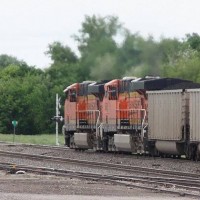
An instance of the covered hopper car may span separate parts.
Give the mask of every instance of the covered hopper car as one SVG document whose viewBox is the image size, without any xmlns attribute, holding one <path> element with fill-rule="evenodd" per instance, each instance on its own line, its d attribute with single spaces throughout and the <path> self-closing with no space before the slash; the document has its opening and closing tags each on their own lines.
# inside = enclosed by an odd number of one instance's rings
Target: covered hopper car
<svg viewBox="0 0 200 200">
<path fill-rule="evenodd" d="M 187 158 L 195 160 L 199 160 L 200 154 L 200 125 L 199 121 L 200 117 L 199 115 L 200 111 L 200 89 L 180 89 L 176 90 L 172 90 L 152 91 L 148 92 L 148 132 L 149 150 L 153 156 L 158 153 L 162 156 L 177 156 L 186 155 Z"/>
</svg>

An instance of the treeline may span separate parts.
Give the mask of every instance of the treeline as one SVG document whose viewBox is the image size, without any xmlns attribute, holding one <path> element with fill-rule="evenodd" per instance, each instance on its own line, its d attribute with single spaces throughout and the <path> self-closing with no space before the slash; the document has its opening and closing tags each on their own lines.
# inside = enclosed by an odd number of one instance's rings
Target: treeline
<svg viewBox="0 0 200 200">
<path fill-rule="evenodd" d="M 80 82 L 84 80 L 97 80 L 119 78 L 126 76 L 142 76 L 149 75 L 167 77 L 177 77 L 200 82 L 200 36 L 196 33 L 188 34 L 183 38 L 161 38 L 158 42 L 151 35 L 147 38 L 142 37 L 139 33 L 132 33 L 121 24 L 118 18 L 113 16 L 102 17 L 96 16 L 86 16 L 78 33 L 73 36 L 79 51 L 78 55 L 68 46 L 59 42 L 55 42 L 49 45 L 46 54 L 52 59 L 52 64 L 45 70 L 38 69 L 33 66 L 28 66 L 25 62 L 13 57 L 6 55 L 0 55 L 0 133 L 11 133 L 13 128 L 11 123 L 15 118 L 19 123 L 17 129 L 18 133 L 29 134 L 47 133 L 54 132 L 54 123 L 50 120 L 55 114 L 55 93 L 62 95 L 64 104 L 64 96 L 63 91 L 66 86 L 75 82 Z"/>
</svg>

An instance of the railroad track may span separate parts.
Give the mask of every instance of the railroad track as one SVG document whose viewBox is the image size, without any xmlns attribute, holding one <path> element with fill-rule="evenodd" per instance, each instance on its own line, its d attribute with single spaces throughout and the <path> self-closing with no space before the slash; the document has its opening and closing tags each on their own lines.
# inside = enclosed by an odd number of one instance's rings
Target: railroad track
<svg viewBox="0 0 200 200">
<path fill-rule="evenodd" d="M 124 185 L 130 187 L 135 187 L 139 188 L 155 190 L 163 192 L 168 192 L 176 194 L 189 195 L 189 196 L 200 197 L 200 174 L 196 174 L 190 173 L 173 171 L 141 167 L 107 163 L 90 161 L 65 158 L 56 157 L 40 155 L 36 155 L 20 153 L 4 151 L 0 151 L 0 155 L 8 157 L 11 157 L 35 160 L 49 161 L 68 164 L 72 164 L 90 167 L 91 168 L 102 168 L 111 170 L 116 170 L 122 172 L 128 172 L 131 174 L 127 176 L 126 175 L 110 174 L 105 175 L 86 172 L 65 170 L 50 168 L 46 168 L 42 167 L 38 168 L 31 166 L 16 165 L 16 168 L 30 172 L 45 174 L 49 174 L 59 176 L 67 176 L 87 179 L 99 181 L 107 181 L 115 184 Z M 1 169 L 2 169 L 7 167 L 15 163 L 1 163 Z"/>
<path fill-rule="evenodd" d="M 75 159 L 58 157 L 39 155 L 31 154 L 21 153 L 6 151 L 1 151 L 0 149 L 0 155 L 8 157 L 15 157 L 29 159 L 34 160 L 51 161 L 61 163 L 74 164 L 84 166 L 95 167 L 100 168 L 104 168 L 123 171 L 127 172 L 136 173 L 136 172 L 144 175 L 156 175 L 156 176 L 160 175 L 170 177 L 175 177 L 184 178 L 195 180 L 200 180 L 200 174 L 194 173 L 183 172 L 168 170 L 157 169 L 151 168 L 147 168 L 139 166 L 133 166 L 117 164 L 101 162 L 99 162 L 84 160 Z"/>
<path fill-rule="evenodd" d="M 53 145 L 42 145 L 38 144 L 24 143 L 16 143 L 10 142 L 0 141 L 0 146 L 3 145 L 11 147 L 27 147 L 39 149 L 54 150 L 65 151 L 69 150 L 70 151 L 83 151 L 85 150 L 75 149 L 71 149 L 68 147 L 64 145 L 57 146 Z M 177 159 L 181 162 L 187 160 L 186 157 L 183 157 L 179 158 L 175 158 Z M 135 154 L 126 153 L 122 153 L 122 155 L 138 156 L 137 157 L 139 156 Z M 88 151 L 91 152 L 101 153 L 102 152 L 97 152 L 92 149 L 86 150 L 88 153 Z M 170 159 L 170 160 L 174 160 L 174 158 L 167 158 L 166 156 L 165 160 Z M 158 159 L 162 159 L 164 158 L 158 157 L 155 158 Z M 121 154 L 120 152 L 116 152 L 114 153 Z M 149 157 L 148 154 L 147 156 Z M 113 153 L 112 151 L 111 153 Z"/>
<path fill-rule="evenodd" d="M 43 175 L 51 175 L 65 177 L 84 179 L 95 181 L 108 182 L 112 184 L 122 185 L 123 186 L 143 189 L 147 189 L 161 192 L 177 194 L 178 195 L 185 196 L 189 196 L 199 198 L 200 196 L 200 188 L 195 187 L 193 186 L 189 186 L 181 185 L 181 182 L 177 182 L 183 180 L 176 180 L 177 183 L 174 183 L 168 182 L 168 179 L 161 178 L 157 177 L 156 179 L 152 177 L 139 177 L 135 178 L 131 177 L 115 175 L 104 175 L 96 173 L 84 172 L 68 170 L 50 168 L 42 167 L 28 166 L 22 165 L 18 165 L 11 163 L 0 163 L 0 169 L 9 171 L 13 173 L 18 172 L 16 171 L 22 170 L 31 173 L 35 173 Z"/>
</svg>

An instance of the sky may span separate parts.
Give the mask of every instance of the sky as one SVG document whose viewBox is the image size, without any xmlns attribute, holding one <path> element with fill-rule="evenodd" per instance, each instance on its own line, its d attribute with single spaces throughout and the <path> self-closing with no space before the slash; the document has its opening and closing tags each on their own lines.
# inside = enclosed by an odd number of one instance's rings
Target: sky
<svg viewBox="0 0 200 200">
<path fill-rule="evenodd" d="M 0 0 L 0 54 L 7 54 L 16 57 L 17 59 L 25 61 L 29 65 L 39 68 L 46 68 L 50 66 L 51 62 L 50 58 L 45 53 L 48 49 L 48 45 L 56 41 L 60 41 L 62 44 L 67 45 L 78 54 L 77 44 L 72 37 L 72 35 L 77 34 L 81 28 L 81 24 L 84 20 L 86 15 L 92 16 L 93 14 L 104 17 L 104 16 L 111 15 L 118 16 L 121 23 L 133 33 L 139 32 L 143 36 L 153 35 L 158 40 L 161 36 L 170 37 L 184 38 L 185 34 L 194 32 L 200 34 L 200 0 Z"/>
</svg>

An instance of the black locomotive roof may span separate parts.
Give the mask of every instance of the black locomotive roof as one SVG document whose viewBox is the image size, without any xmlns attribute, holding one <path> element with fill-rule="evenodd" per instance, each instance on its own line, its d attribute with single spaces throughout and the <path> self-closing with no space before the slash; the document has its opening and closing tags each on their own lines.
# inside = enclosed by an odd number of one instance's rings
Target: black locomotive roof
<svg viewBox="0 0 200 200">
<path fill-rule="evenodd" d="M 136 82 L 132 82 L 131 85 L 131 91 L 140 90 L 159 90 L 163 89 L 170 88 L 170 87 L 174 89 L 186 89 L 190 85 L 191 88 L 194 83 L 191 81 L 182 79 L 174 78 L 157 78 L 153 79 L 141 79 L 140 81 Z M 176 88 L 175 86 L 176 84 Z M 174 85 L 174 88 L 173 87 Z"/>
<path fill-rule="evenodd" d="M 82 81 L 84 82 L 80 83 L 79 94 L 81 96 L 86 96 L 88 93 L 88 85 L 96 82 L 92 81 Z"/>
<path fill-rule="evenodd" d="M 122 79 L 119 86 L 119 92 L 121 93 L 125 92 L 129 92 L 130 91 L 131 83 L 131 81 L 134 79 Z"/>
<path fill-rule="evenodd" d="M 104 92 L 104 85 L 111 80 L 103 80 L 99 82 L 97 82 L 93 84 L 88 85 L 88 94 L 104 94 L 105 90 Z"/>
</svg>

